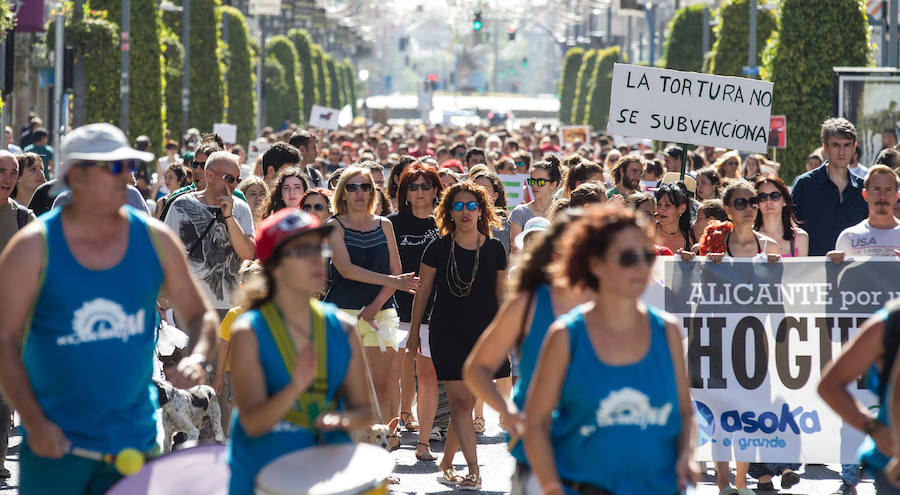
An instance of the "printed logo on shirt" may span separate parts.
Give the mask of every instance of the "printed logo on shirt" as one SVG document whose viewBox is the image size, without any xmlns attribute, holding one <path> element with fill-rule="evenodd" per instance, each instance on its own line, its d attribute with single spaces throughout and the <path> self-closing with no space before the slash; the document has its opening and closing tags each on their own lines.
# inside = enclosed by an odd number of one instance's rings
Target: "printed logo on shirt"
<svg viewBox="0 0 900 495">
<path fill-rule="evenodd" d="M 81 308 L 75 311 L 72 323 L 74 334 L 57 338 L 57 345 L 63 346 L 70 345 L 78 345 L 100 341 L 117 339 L 126 343 L 131 336 L 141 335 L 144 331 L 145 310 L 141 309 L 135 315 L 128 315 L 118 303 L 102 298 L 98 298 L 83 304 Z"/>
<path fill-rule="evenodd" d="M 600 402 L 596 415 L 597 425 L 586 425 L 581 428 L 581 435 L 587 436 L 593 433 L 596 429 L 614 426 L 637 426 L 644 430 L 651 426 L 664 426 L 668 421 L 669 416 L 673 409 L 673 405 L 669 402 L 658 408 L 651 407 L 649 398 L 643 393 L 628 386 L 619 390 L 610 392 L 608 396 Z"/>
<path fill-rule="evenodd" d="M 436 231 L 430 231 L 423 235 L 403 235 L 399 236 L 399 241 L 398 246 L 417 246 L 426 245 L 433 240 L 439 237 Z"/>
</svg>

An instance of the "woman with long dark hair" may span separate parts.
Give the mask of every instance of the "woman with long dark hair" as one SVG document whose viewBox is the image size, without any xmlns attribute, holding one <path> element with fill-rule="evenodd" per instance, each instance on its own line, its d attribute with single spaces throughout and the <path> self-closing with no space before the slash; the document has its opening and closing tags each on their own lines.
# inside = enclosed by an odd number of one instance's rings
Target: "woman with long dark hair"
<svg viewBox="0 0 900 495">
<path fill-rule="evenodd" d="M 485 189 L 470 182 L 459 182 L 445 191 L 436 211 L 436 222 L 442 237 L 431 242 L 425 250 L 420 268 L 421 286 L 414 299 L 409 346 L 413 348 L 419 345 L 419 332 L 428 300 L 434 297 L 429 330 L 429 345 L 437 378 L 443 381 L 450 400 L 451 417 L 438 478 L 439 483 L 467 490 L 481 490 L 481 480 L 476 451 L 476 439 L 472 421 L 475 398 L 462 381 L 462 366 L 477 340 L 496 314 L 504 290 L 507 262 L 503 246 L 491 236 L 491 228 L 496 226 L 498 221 Z M 464 477 L 458 476 L 453 469 L 453 458 L 458 448 L 462 449 L 468 465 L 468 474 Z M 508 362 L 498 377 L 510 375 Z"/>
<path fill-rule="evenodd" d="M 267 217 L 285 207 L 297 208 L 303 195 L 308 189 L 308 181 L 306 175 L 300 168 L 295 167 L 291 167 L 280 170 L 276 177 L 271 188 L 269 200 L 264 209 L 263 218 Z"/>
<path fill-rule="evenodd" d="M 657 207 L 657 224 L 655 236 L 655 244 L 669 248 L 674 253 L 681 251 L 689 251 L 697 240 L 694 235 L 691 223 L 691 204 L 686 192 L 678 183 L 662 184 L 656 191 L 655 196 Z"/>
<path fill-rule="evenodd" d="M 546 218 L 553 201 L 553 194 L 559 186 L 562 177 L 559 157 L 547 154 L 539 161 L 533 162 L 529 171 L 529 176 L 527 183 L 533 193 L 534 197 L 532 201 L 518 205 L 510 214 L 510 238 L 514 239 L 524 228 L 525 223 L 533 217 L 537 216 Z"/>
<path fill-rule="evenodd" d="M 783 257 L 808 256 L 809 234 L 799 227 L 794 215 L 792 198 L 785 183 L 779 177 L 772 175 L 757 178 L 755 183 L 759 208 L 754 224 L 755 230 L 772 238 L 778 243 L 780 252 Z"/>
<path fill-rule="evenodd" d="M 721 185 L 721 178 L 715 168 L 711 167 L 706 167 L 699 170 L 696 175 L 697 191 L 697 199 L 700 201 L 719 198 Z"/>
<path fill-rule="evenodd" d="M 501 423 L 510 435 L 509 448 L 516 461 L 516 471 L 513 478 L 512 493 L 523 494 L 532 477 L 521 438 L 524 433 L 524 410 L 526 396 L 544 336 L 554 320 L 592 297 L 590 291 L 569 288 L 551 282 L 546 270 L 558 252 L 558 241 L 571 223 L 582 217 L 582 209 L 565 211 L 555 216 L 549 230 L 538 237 L 522 254 L 522 263 L 512 277 L 511 296 L 503 305 L 470 354 L 464 369 L 466 383 L 475 395 L 499 412 Z M 513 352 L 519 357 L 519 378 L 514 387 L 510 402 L 492 381 L 496 371 L 505 363 L 507 354 Z"/>
</svg>

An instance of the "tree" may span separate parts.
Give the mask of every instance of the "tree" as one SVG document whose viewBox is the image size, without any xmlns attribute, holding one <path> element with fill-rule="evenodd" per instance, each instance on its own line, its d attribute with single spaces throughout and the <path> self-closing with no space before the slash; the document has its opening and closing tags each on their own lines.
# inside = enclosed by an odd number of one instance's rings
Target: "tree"
<svg viewBox="0 0 900 495">
<path fill-rule="evenodd" d="M 243 14 L 234 7 L 220 7 L 223 23 L 227 22 L 228 28 L 227 51 L 228 55 L 226 68 L 227 112 L 227 122 L 237 125 L 237 141 L 242 144 L 247 143 L 255 137 L 256 129 L 256 114 L 255 69 L 252 60 L 249 39 L 249 31 Z"/>
<path fill-rule="evenodd" d="M 316 78 L 317 95 L 316 104 L 323 106 L 328 106 L 330 101 L 330 96 L 329 77 L 327 71 L 327 66 L 325 63 L 322 49 L 318 44 L 314 44 L 311 49 L 312 57 Z"/>
<path fill-rule="evenodd" d="M 280 122 L 286 117 L 296 124 L 304 121 L 301 114 L 303 107 L 297 77 L 299 64 L 296 50 L 290 39 L 283 35 L 270 37 L 266 44 L 266 50 L 270 57 L 277 59 L 284 72 L 285 91 L 281 95 L 277 106 L 279 115 L 269 115 L 267 120 L 271 122 L 273 118 Z M 272 98 L 272 94 L 267 94 L 267 98 Z M 267 105 L 268 110 L 274 107 Z"/>
<path fill-rule="evenodd" d="M 357 106 L 356 85 L 357 79 L 355 70 L 350 59 L 344 59 L 343 63 L 345 75 L 344 81 L 345 80 L 348 102 L 351 107 L 353 117 L 357 117 Z"/>
<path fill-rule="evenodd" d="M 586 112 L 587 108 L 586 103 L 590 88 L 591 78 L 595 64 L 598 50 L 591 49 L 585 52 L 576 80 L 574 101 L 573 102 L 573 123 L 578 124 L 584 124 L 586 120 Z"/>
<path fill-rule="evenodd" d="M 704 58 L 701 33 L 703 32 L 703 13 L 707 7 L 702 4 L 696 4 L 679 9 L 675 14 L 669 26 L 667 38 L 665 42 L 665 67 L 671 69 L 698 72 L 702 70 Z"/>
<path fill-rule="evenodd" d="M 276 57 L 270 55 L 266 57 L 264 68 L 264 77 L 266 110 L 265 121 L 266 125 L 278 129 L 281 125 L 285 117 L 284 109 L 282 103 L 288 92 L 288 86 L 285 75 L 286 71 L 282 65 Z"/>
<path fill-rule="evenodd" d="M 325 53 L 324 58 L 329 78 L 328 85 L 330 89 L 329 94 L 329 106 L 332 108 L 340 109 L 342 105 L 341 102 L 341 88 L 336 66 L 333 57 Z"/>
<path fill-rule="evenodd" d="M 151 143 L 151 151 L 158 155 L 162 153 L 163 128 L 162 115 L 162 84 L 163 74 L 159 33 L 158 9 L 156 0 L 131 0 L 130 13 L 130 35 L 128 134 L 132 140 L 141 135 L 149 136 Z M 90 7 L 107 11 L 107 19 L 117 24 L 121 22 L 122 12 L 120 0 L 93 0 Z"/>
<path fill-rule="evenodd" d="M 774 105 L 772 114 L 786 114 L 788 125 L 788 148 L 778 153 L 783 177 L 787 179 L 805 171 L 804 164 L 806 156 L 820 145 L 819 130 L 821 123 L 831 115 L 833 83 L 833 66 L 873 66 L 865 5 L 857 0 L 822 0 L 815 2 L 800 0 L 782 0 L 778 29 L 768 43 L 763 54 L 762 77 L 774 83 Z"/>
<path fill-rule="evenodd" d="M 183 121 L 182 92 L 184 49 L 178 37 L 166 28 L 161 36 L 160 41 L 164 62 L 164 93 L 163 97 L 164 105 L 165 125 L 174 140 L 178 141 L 185 131 L 182 127 Z"/>
<path fill-rule="evenodd" d="M 584 49 L 580 48 L 571 48 L 566 53 L 564 62 L 560 93 L 560 108 L 559 119 L 561 124 L 572 124 L 573 107 L 577 77 L 582 61 L 584 54 Z"/>
<path fill-rule="evenodd" d="M 609 113 L 612 75 L 615 63 L 622 62 L 622 54 L 618 45 L 597 52 L 594 70 L 591 76 L 591 90 L 586 99 L 587 114 L 586 123 L 592 126 L 597 131 L 606 129 Z"/>
<path fill-rule="evenodd" d="M 311 47 L 313 43 L 308 32 L 301 29 L 293 29 L 288 32 L 288 37 L 293 43 L 297 52 L 300 66 L 301 83 L 303 104 L 303 115 L 304 119 L 308 118 L 311 113 L 312 105 L 319 100 L 314 64 L 312 58 Z"/>
<path fill-rule="evenodd" d="M 211 132 L 214 124 L 224 121 L 225 96 L 222 65 L 219 60 L 218 41 L 220 37 L 219 23 L 216 14 L 217 0 L 191 0 L 189 21 L 190 37 L 190 67 L 188 68 L 190 75 L 189 89 L 190 93 L 189 116 L 189 125 L 203 132 Z"/>
<path fill-rule="evenodd" d="M 716 11 L 716 25 L 713 31 L 715 41 L 711 49 L 708 68 L 710 73 L 722 75 L 741 76 L 748 61 L 749 39 L 749 0 L 726 0 Z M 776 16 L 774 12 L 766 8 L 759 8 L 757 15 L 757 48 L 756 61 L 761 60 L 762 51 L 776 27 Z M 762 6 L 766 4 L 766 0 L 760 0 L 758 5 Z"/>
</svg>

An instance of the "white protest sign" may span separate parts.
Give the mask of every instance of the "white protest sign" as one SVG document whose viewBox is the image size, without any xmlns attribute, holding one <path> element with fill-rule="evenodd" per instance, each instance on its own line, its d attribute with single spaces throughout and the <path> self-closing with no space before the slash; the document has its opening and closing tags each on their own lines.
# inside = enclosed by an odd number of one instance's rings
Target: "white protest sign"
<svg viewBox="0 0 900 495">
<path fill-rule="evenodd" d="M 268 149 L 271 145 L 271 143 L 256 140 L 249 142 L 247 149 L 247 163 L 253 165 L 255 164 L 258 157 Z"/>
<path fill-rule="evenodd" d="M 221 123 L 215 123 L 213 126 L 213 133 L 219 135 L 223 139 L 225 143 L 232 144 L 236 143 L 237 139 L 237 126 L 233 124 Z"/>
<path fill-rule="evenodd" d="M 526 194 L 526 179 L 530 177 L 529 174 L 515 174 L 513 175 L 499 175 L 500 178 L 504 186 L 507 202 L 507 206 L 510 211 L 520 204 L 527 201 Z"/>
<path fill-rule="evenodd" d="M 713 146 L 755 152 L 765 152 L 767 148 L 771 109 L 773 100 L 773 83 L 740 77 L 730 77 L 620 64 L 615 64 L 612 80 L 610 112 L 607 130 L 609 134 L 653 139 L 670 142 Z"/>
<path fill-rule="evenodd" d="M 276 16 L 281 14 L 281 0 L 250 0 L 249 5 L 249 14 L 254 16 L 259 15 L 269 15 Z"/>
<path fill-rule="evenodd" d="M 340 111 L 336 109 L 315 105 L 313 105 L 311 111 L 309 121 L 309 126 L 333 130 L 337 130 L 339 125 L 338 123 Z"/>
</svg>

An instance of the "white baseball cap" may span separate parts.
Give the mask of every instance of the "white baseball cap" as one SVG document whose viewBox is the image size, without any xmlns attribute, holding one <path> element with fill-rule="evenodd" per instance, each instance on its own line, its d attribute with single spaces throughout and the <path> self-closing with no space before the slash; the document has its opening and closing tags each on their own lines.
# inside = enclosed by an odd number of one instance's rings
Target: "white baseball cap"
<svg viewBox="0 0 900 495">
<path fill-rule="evenodd" d="M 129 145 L 126 135 L 118 128 L 108 123 L 94 123 L 77 128 L 63 138 L 59 152 L 58 176 L 64 178 L 75 162 L 82 161 L 99 161 L 140 160 L 146 162 L 152 161 L 155 157 L 153 153 L 136 150 Z"/>
<path fill-rule="evenodd" d="M 551 226 L 551 222 L 545 218 L 541 217 L 533 217 L 527 221 L 524 227 L 524 230 L 517 235 L 514 240 L 515 246 L 520 250 L 524 249 L 524 242 L 527 236 L 536 232 L 541 232 L 549 230 Z"/>
</svg>

